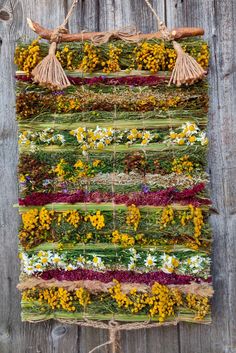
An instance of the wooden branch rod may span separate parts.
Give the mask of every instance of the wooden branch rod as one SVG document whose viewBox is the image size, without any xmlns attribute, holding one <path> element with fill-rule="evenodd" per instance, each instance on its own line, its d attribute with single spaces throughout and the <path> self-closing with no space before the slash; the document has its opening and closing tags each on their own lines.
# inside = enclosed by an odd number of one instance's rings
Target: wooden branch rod
<svg viewBox="0 0 236 353">
<path fill-rule="evenodd" d="M 60 42 L 67 42 L 82 41 L 91 40 L 94 36 L 99 35 L 106 35 L 107 32 L 82 32 L 84 33 L 68 34 L 62 34 L 60 38 Z M 178 39 L 196 36 L 204 35 L 204 31 L 202 28 L 194 27 L 184 28 L 177 28 L 172 30 L 171 33 L 173 39 Z M 42 38 L 45 39 L 50 40 L 53 30 L 46 29 L 39 24 L 35 22 L 30 19 L 27 19 L 29 27 Z M 161 39 L 161 35 L 160 31 L 155 33 L 147 34 L 142 34 L 132 35 L 132 39 L 135 41 L 152 39 Z M 115 33 L 114 36 L 115 39 Z"/>
</svg>

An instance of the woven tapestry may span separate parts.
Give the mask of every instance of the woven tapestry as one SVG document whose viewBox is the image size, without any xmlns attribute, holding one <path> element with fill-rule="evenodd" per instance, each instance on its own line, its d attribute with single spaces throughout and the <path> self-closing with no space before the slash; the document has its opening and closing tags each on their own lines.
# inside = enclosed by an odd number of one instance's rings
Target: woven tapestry
<svg viewBox="0 0 236 353">
<path fill-rule="evenodd" d="M 169 324 L 181 321 L 204 323 L 210 323 L 210 301 L 213 293 L 210 272 L 210 258 L 212 237 L 208 220 L 211 203 L 207 191 L 208 176 L 206 170 L 208 140 L 206 134 L 208 103 L 208 89 L 206 79 L 181 85 L 168 84 L 172 71 L 176 64 L 176 51 L 171 42 L 160 39 L 144 39 L 138 42 L 129 42 L 121 39 L 97 43 L 87 40 L 66 43 L 62 42 L 57 45 L 55 56 L 66 73 L 67 87 L 41 85 L 33 78 L 32 71 L 48 55 L 48 44 L 37 39 L 30 43 L 19 43 L 15 55 L 17 86 L 16 110 L 19 127 L 19 208 L 21 219 L 19 233 L 21 269 L 19 288 L 22 294 L 22 320 L 31 322 L 51 319 L 55 319 L 73 323 L 103 321 Z M 198 37 L 180 39 L 182 50 L 194 59 L 203 70 L 207 70 L 209 55 L 207 43 Z"/>
</svg>

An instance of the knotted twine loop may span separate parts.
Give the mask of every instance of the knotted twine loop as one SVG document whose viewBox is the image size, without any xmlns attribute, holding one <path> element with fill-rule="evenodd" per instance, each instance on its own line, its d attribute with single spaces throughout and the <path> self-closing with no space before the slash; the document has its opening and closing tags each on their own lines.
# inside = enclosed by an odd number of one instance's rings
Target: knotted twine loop
<svg viewBox="0 0 236 353">
<path fill-rule="evenodd" d="M 111 353 L 118 353 L 118 350 L 120 350 L 120 344 L 119 346 L 120 336 L 119 325 L 117 321 L 111 320 L 108 324 L 109 336 L 109 340 L 106 342 L 97 346 L 91 350 L 90 349 L 89 353 L 93 353 L 99 349 L 108 345 L 110 345 L 111 349 Z"/>
<path fill-rule="evenodd" d="M 66 319 L 55 318 L 54 316 L 38 320 L 31 320 L 27 319 L 27 322 L 34 323 L 41 323 L 46 321 L 50 318 L 55 320 L 63 324 L 69 325 L 74 324 L 84 328 L 90 327 L 98 329 L 104 329 L 109 330 L 109 340 L 102 344 L 97 346 L 87 353 L 93 353 L 97 350 L 108 345 L 111 345 L 112 353 L 117 353 L 121 349 L 120 342 L 120 335 L 121 331 L 131 331 L 135 330 L 155 328 L 160 327 L 174 325 L 176 326 L 180 321 L 177 315 L 175 320 L 171 321 L 161 322 L 162 323 L 157 322 L 153 322 L 149 320 L 142 322 L 138 322 L 122 324 L 114 320 L 109 321 L 108 323 L 101 321 L 96 321 L 88 319 L 85 314 L 83 317 L 83 321 L 81 321 Z"/>
<path fill-rule="evenodd" d="M 140 34 L 135 27 L 131 26 L 129 26 L 116 30 L 114 30 L 94 35 L 91 40 L 95 46 L 96 46 L 107 43 L 108 42 L 112 39 L 116 39 L 125 41 L 126 42 L 138 42 L 140 38 L 137 38 L 137 35 Z"/>
<path fill-rule="evenodd" d="M 66 26 L 73 11 L 79 0 L 74 0 L 70 9 L 67 15 L 62 24 L 53 31 L 50 40 L 51 44 L 50 46 L 48 55 L 32 70 L 32 75 L 34 78 L 34 82 L 36 82 L 43 86 L 45 86 L 51 89 L 57 89 L 62 90 L 71 85 L 61 65 L 56 56 L 57 44 L 60 43 L 62 34 L 67 34 L 68 30 Z"/>
<path fill-rule="evenodd" d="M 157 13 L 152 6 L 149 1 L 150 0 L 145 0 L 146 3 L 150 9 L 153 13 L 157 20 L 158 24 L 158 28 L 161 34 L 162 39 L 169 41 L 172 40 L 172 35 L 171 33 L 163 21 L 161 21 L 161 20 Z"/>
<path fill-rule="evenodd" d="M 185 53 L 180 44 L 173 40 L 172 33 L 168 29 L 164 23 L 162 22 L 150 3 L 149 0 L 144 0 L 153 13 L 157 20 L 159 26 L 159 30 L 163 39 L 169 41 L 173 41 L 173 45 L 175 50 L 177 54 L 177 57 L 174 69 L 173 69 L 171 77 L 168 85 L 170 86 L 172 82 L 179 87 L 183 84 L 189 85 L 199 80 L 202 80 L 207 72 L 197 62 L 193 57 L 186 53 Z"/>
</svg>

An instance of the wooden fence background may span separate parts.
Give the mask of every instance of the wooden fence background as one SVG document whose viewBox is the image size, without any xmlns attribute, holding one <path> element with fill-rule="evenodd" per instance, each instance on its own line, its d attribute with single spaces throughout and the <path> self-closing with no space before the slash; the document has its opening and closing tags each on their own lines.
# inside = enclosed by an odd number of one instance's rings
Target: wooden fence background
<svg viewBox="0 0 236 353">
<path fill-rule="evenodd" d="M 209 116 L 209 129 L 210 143 L 209 166 L 211 181 L 212 198 L 216 212 L 212 215 L 211 220 L 214 231 L 213 269 L 215 294 L 213 306 L 213 324 L 208 326 L 181 324 L 176 327 L 167 327 L 122 333 L 122 347 L 124 353 L 236 353 L 236 182 L 236 90 L 236 38 L 235 34 L 236 24 L 236 0 L 152 0 L 153 5 L 169 27 L 180 26 L 204 26 L 211 48 L 210 90 L 211 108 Z M 91 348 L 107 339 L 107 332 L 94 329 L 86 329 L 54 322 L 36 324 L 20 323 L 20 296 L 16 289 L 19 272 L 19 264 L 17 260 L 17 230 L 19 222 L 18 211 L 11 206 L 17 202 L 17 125 L 15 121 L 14 71 L 13 58 L 15 44 L 19 37 L 27 39 L 34 37 L 26 25 L 26 18 L 30 17 L 46 26 L 54 28 L 61 22 L 72 0 L 0 0 L 0 216 L 0 353 L 87 353 Z M 135 24 L 140 31 L 148 32 L 156 30 L 157 24 L 143 0 L 81 0 L 75 14 L 70 21 L 70 31 L 77 32 L 83 29 L 91 30 L 107 30 Z M 110 351 L 103 349 L 98 353 Z"/>
</svg>

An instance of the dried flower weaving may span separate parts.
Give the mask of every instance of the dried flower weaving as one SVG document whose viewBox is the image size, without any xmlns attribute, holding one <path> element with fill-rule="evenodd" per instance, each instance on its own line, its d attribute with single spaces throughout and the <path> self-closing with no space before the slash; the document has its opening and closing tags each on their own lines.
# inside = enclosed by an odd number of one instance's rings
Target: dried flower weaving
<svg viewBox="0 0 236 353">
<path fill-rule="evenodd" d="M 208 145 L 207 127 L 208 96 L 206 79 L 191 86 L 177 87 L 167 85 L 176 60 L 175 52 L 169 43 L 158 39 L 153 39 L 134 43 L 119 40 L 97 45 L 90 41 L 58 44 L 55 55 L 65 71 L 71 85 L 63 90 L 42 87 L 33 82 L 31 72 L 47 56 L 48 46 L 37 39 L 30 44 L 20 43 L 16 49 L 15 62 L 18 66 L 16 111 L 19 125 L 19 147 L 20 151 L 19 170 L 19 209 L 22 221 L 19 230 L 21 270 L 19 289 L 22 293 L 22 319 L 26 321 L 46 320 L 51 318 L 81 322 L 86 318 L 92 320 L 115 320 L 121 322 L 141 322 L 174 323 L 182 321 L 210 323 L 211 299 L 213 294 L 210 270 L 212 234 L 208 221 L 211 204 L 207 189 L 206 157 Z M 194 57 L 203 70 L 208 68 L 209 53 L 207 44 L 202 39 L 184 39 L 181 44 L 184 51 Z"/>
</svg>

